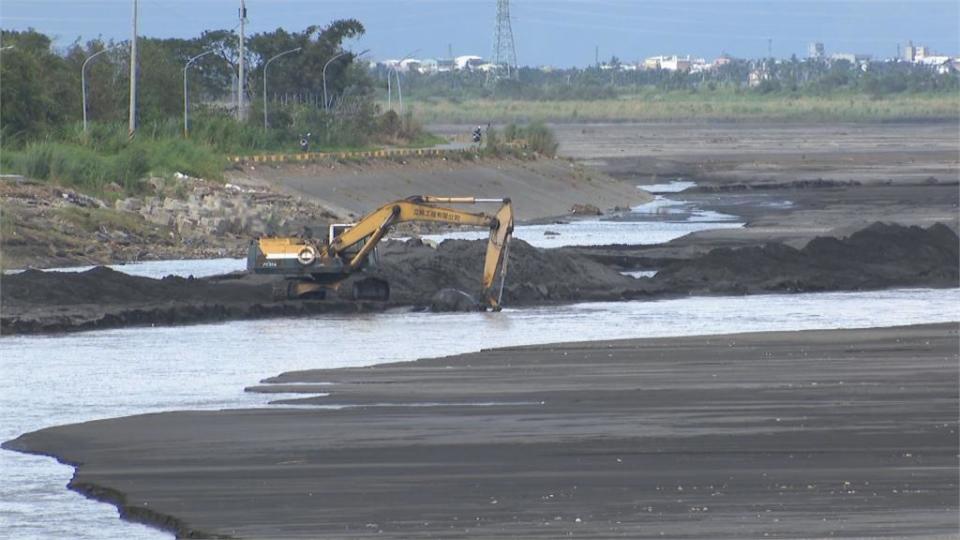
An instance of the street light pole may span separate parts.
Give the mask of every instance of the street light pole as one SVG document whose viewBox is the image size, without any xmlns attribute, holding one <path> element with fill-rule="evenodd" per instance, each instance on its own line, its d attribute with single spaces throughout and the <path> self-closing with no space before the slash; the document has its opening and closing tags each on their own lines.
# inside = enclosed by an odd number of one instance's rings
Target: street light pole
<svg viewBox="0 0 960 540">
<path fill-rule="evenodd" d="M 397 84 L 398 99 L 400 112 L 400 116 L 403 117 L 403 109 L 402 88 L 401 81 L 399 71 L 395 69 L 395 73 Z"/>
<path fill-rule="evenodd" d="M 327 111 L 329 110 L 330 101 L 328 100 L 327 93 L 326 76 L 325 76 L 327 67 L 336 59 L 345 55 L 349 53 L 349 51 L 344 51 L 330 58 L 324 65 L 322 71 L 323 90 L 324 104 L 324 110 Z M 369 52 L 369 48 L 356 55 L 355 58 L 358 58 Z"/>
<path fill-rule="evenodd" d="M 268 129 L 268 116 L 267 93 L 267 68 L 272 61 L 287 54 L 301 51 L 302 47 L 298 47 L 280 53 L 270 58 L 265 62 L 263 70 L 263 103 L 264 125 L 264 130 Z"/>
<path fill-rule="evenodd" d="M 137 55 L 138 0 L 133 0 L 132 34 L 130 48 L 130 78 L 129 101 L 129 117 L 128 134 L 131 139 L 134 137 L 137 124 Z"/>
<path fill-rule="evenodd" d="M 347 54 L 347 51 L 344 51 L 330 58 L 324 65 L 322 71 L 323 92 L 324 104 L 324 111 L 328 111 L 329 105 L 327 90 L 326 77 L 326 70 L 329 64 L 334 61 L 334 60 Z"/>
<path fill-rule="evenodd" d="M 186 63 L 183 69 L 183 82 L 184 104 L 184 112 L 183 116 L 184 126 L 184 138 L 189 137 L 189 121 L 188 117 L 189 105 L 188 80 L 187 76 L 189 67 L 197 60 L 214 52 L 213 50 L 208 50 L 198 55 L 191 57 Z"/>
<path fill-rule="evenodd" d="M 82 65 L 81 70 L 82 107 L 83 109 L 82 119 L 83 117 L 83 133 L 87 134 L 87 96 L 85 78 L 85 70 L 88 63 L 96 57 L 102 54 L 118 48 L 121 46 L 117 45 L 112 47 L 106 48 L 86 58 Z"/>
<path fill-rule="evenodd" d="M 239 26 L 240 30 L 239 35 L 239 67 L 237 91 L 237 102 L 238 106 L 237 113 L 237 120 L 242 121 L 246 120 L 246 113 L 244 104 L 245 78 L 245 25 L 247 18 L 247 11 L 244 0 L 240 1 L 241 6 L 239 12 Z"/>
<path fill-rule="evenodd" d="M 403 115 L 403 111 L 402 92 L 399 70 L 395 67 L 393 69 L 396 78 L 397 84 L 398 102 L 399 100 L 400 113 L 401 117 Z M 410 58 L 414 55 L 419 53 L 421 51 L 418 49 L 409 53 L 402 58 L 397 64 L 398 67 L 406 60 Z M 388 75 L 388 82 L 389 80 L 389 73 Z"/>
</svg>

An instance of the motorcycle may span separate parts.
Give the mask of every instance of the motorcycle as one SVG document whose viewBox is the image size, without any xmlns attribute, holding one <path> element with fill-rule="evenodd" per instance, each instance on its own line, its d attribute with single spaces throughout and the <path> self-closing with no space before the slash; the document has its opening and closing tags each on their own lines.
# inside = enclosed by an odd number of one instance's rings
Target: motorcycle
<svg viewBox="0 0 960 540">
<path fill-rule="evenodd" d="M 302 135 L 299 141 L 300 150 L 303 152 L 307 152 L 309 149 L 309 138 L 312 134 L 308 132 L 306 135 Z"/>
</svg>

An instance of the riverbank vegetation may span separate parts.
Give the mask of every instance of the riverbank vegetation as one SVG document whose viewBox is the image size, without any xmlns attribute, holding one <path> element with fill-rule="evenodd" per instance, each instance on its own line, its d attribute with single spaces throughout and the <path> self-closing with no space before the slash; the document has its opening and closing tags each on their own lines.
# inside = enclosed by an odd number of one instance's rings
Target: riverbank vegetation
<svg viewBox="0 0 960 540">
<path fill-rule="evenodd" d="M 747 95 L 732 93 L 700 93 L 680 91 L 661 93 L 650 91 L 634 95 L 626 95 L 604 100 L 579 99 L 573 100 L 526 100 L 481 98 L 462 100 L 429 99 L 416 101 L 413 105 L 415 118 L 424 124 L 437 122 L 483 124 L 490 122 L 653 121 L 702 121 L 869 122 L 923 120 L 956 120 L 960 115 L 960 94 L 949 95 L 935 94 L 901 95 L 880 99 L 860 94 L 837 94 L 826 96 Z"/>
<path fill-rule="evenodd" d="M 763 59 L 750 61 L 727 58 L 727 63 L 697 72 L 683 72 L 654 69 L 620 70 L 616 58 L 598 68 L 547 70 L 521 68 L 517 79 L 501 79 L 490 85 L 485 73 L 461 71 L 424 75 L 412 72 L 405 75 L 405 95 L 412 97 L 417 118 L 424 122 L 468 122 L 473 123 L 527 121 L 675 121 L 698 120 L 733 121 L 828 121 L 955 120 L 960 114 L 960 75 L 949 67 L 944 69 L 902 62 L 855 63 L 844 60 L 800 60 L 794 57 L 788 60 Z"/>
<path fill-rule="evenodd" d="M 114 190 L 132 195 L 145 188 L 145 176 L 180 173 L 214 179 L 221 177 L 229 155 L 301 151 L 301 139 L 307 139 L 311 151 L 367 149 L 381 145 L 424 146 L 437 142 L 411 117 L 378 107 L 374 99 L 374 80 L 355 54 L 344 49 L 343 42 L 364 33 L 364 27 L 356 20 L 341 20 L 324 27 L 310 26 L 301 32 L 276 31 L 253 35 L 249 38 L 246 62 L 249 75 L 245 119 L 238 121 L 234 74 L 239 59 L 232 31 L 209 31 L 192 40 L 141 38 L 136 135 L 130 138 L 127 127 L 129 70 L 128 44 L 96 40 L 73 44 L 63 51 L 54 50 L 50 37 L 33 31 L 4 31 L 0 95 L 0 167 L 4 173 L 17 173 L 95 193 Z M 264 100 L 255 89 L 262 88 L 265 62 L 286 51 L 294 51 L 269 64 L 268 115 L 264 115 Z M 193 58 L 188 74 L 188 96 L 184 95 L 183 67 Z M 184 124 L 185 96 L 188 100 L 189 124 Z M 86 89 L 86 108 L 83 102 L 81 71 Z M 85 131 L 82 120 L 85 111 L 88 121 Z M 323 67 L 327 68 L 324 86 Z"/>
</svg>

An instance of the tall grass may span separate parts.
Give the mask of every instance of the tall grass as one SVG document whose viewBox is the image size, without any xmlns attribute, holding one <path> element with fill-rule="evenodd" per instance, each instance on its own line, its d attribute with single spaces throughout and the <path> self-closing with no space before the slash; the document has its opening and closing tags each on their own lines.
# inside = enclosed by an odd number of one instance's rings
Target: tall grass
<svg viewBox="0 0 960 540">
<path fill-rule="evenodd" d="M 5 172 L 15 172 L 35 179 L 48 180 L 94 194 L 103 194 L 113 184 L 129 194 L 140 193 L 145 187 L 144 178 L 150 174 L 164 175 L 179 172 L 193 176 L 217 179 L 221 178 L 227 161 L 213 146 L 170 136 L 160 130 L 151 131 L 148 126 L 131 142 L 123 127 L 92 124 L 88 134 L 84 135 L 80 126 L 68 126 L 42 140 L 29 142 L 13 148 L 6 144 L 0 160 L 0 168 Z"/>
<path fill-rule="evenodd" d="M 552 130 L 541 121 L 537 121 L 527 126 L 521 126 L 511 123 L 504 127 L 503 136 L 506 142 L 520 142 L 527 148 L 540 154 L 546 156 L 551 157 L 555 156 L 559 145 Z"/>
<path fill-rule="evenodd" d="M 74 144 L 50 141 L 30 143 L 22 150 L 5 150 L 3 156 L 3 169 L 20 173 L 32 178 L 51 181 L 92 193 L 103 193 L 112 183 L 131 194 L 141 192 L 145 185 L 142 179 L 150 173 L 161 174 L 176 172 L 216 179 L 221 177 L 225 161 L 214 153 L 200 147 L 194 147 L 182 141 L 161 140 L 134 143 L 113 154 L 102 153 L 91 148 Z"/>
<path fill-rule="evenodd" d="M 192 123 L 188 138 L 184 138 L 182 122 L 178 119 L 148 122 L 140 126 L 135 137 L 130 139 L 125 125 L 92 123 L 85 134 L 80 123 L 64 126 L 47 134 L 40 140 L 25 141 L 12 137 L 4 138 L 4 150 L 0 156 L 0 171 L 20 173 L 36 179 L 47 180 L 101 196 L 120 187 L 126 194 L 137 194 L 146 188 L 145 177 L 152 175 L 167 175 L 176 172 L 211 179 L 220 179 L 227 164 L 226 155 L 265 152 L 299 151 L 300 134 L 293 126 L 265 129 L 255 123 L 238 123 L 234 119 L 214 114 L 198 115 Z M 308 119 L 313 127 L 303 127 L 303 132 L 312 132 L 311 150 L 363 148 L 368 142 L 369 136 L 346 121 L 321 115 Z"/>
<path fill-rule="evenodd" d="M 476 99 L 457 102 L 438 100 L 418 101 L 412 107 L 417 118 L 424 123 L 465 123 L 559 121 L 682 121 L 703 120 L 726 121 L 793 121 L 806 122 L 829 121 L 864 122 L 915 119 L 960 119 L 960 96 L 954 94 L 898 95 L 879 99 L 868 95 L 854 94 L 798 97 L 790 95 L 768 95 L 677 91 L 664 93 L 648 92 L 614 99 L 531 101 Z"/>
</svg>

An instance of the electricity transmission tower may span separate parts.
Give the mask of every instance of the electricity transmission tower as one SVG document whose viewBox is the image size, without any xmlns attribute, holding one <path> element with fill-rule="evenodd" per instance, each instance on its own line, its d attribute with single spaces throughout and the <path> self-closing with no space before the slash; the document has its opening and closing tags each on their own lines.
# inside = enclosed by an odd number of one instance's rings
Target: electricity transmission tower
<svg viewBox="0 0 960 540">
<path fill-rule="evenodd" d="M 513 78 L 518 78 L 517 61 L 509 10 L 509 0 L 498 0 L 492 62 L 496 67 L 488 72 L 487 83 L 491 83 L 500 77 Z"/>
</svg>

